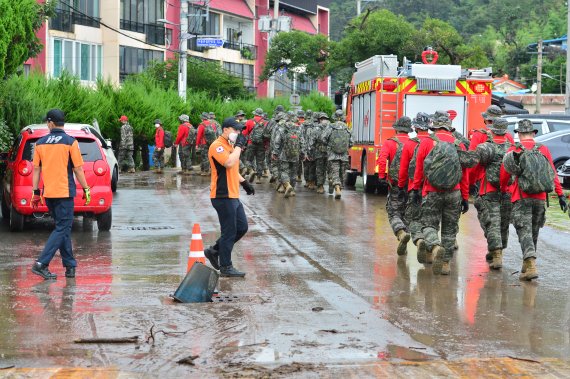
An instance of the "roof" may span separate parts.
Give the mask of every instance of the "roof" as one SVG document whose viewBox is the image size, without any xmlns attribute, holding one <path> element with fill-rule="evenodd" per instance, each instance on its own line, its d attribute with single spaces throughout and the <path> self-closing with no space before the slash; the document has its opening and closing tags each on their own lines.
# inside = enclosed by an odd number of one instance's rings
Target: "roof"
<svg viewBox="0 0 570 379">
<path fill-rule="evenodd" d="M 567 35 L 564 35 L 558 38 L 546 40 L 543 40 L 543 45 L 558 44 L 565 46 L 567 43 Z M 527 45 L 528 48 L 536 48 L 538 47 L 538 43 L 535 43 Z"/>
<path fill-rule="evenodd" d="M 504 84 L 509 84 L 515 87 L 523 89 L 527 87 L 526 86 L 518 82 L 509 79 L 508 75 L 504 75 L 504 76 L 498 78 L 494 78 L 493 83 L 493 87 L 495 87 Z"/>
<path fill-rule="evenodd" d="M 330 0 L 280 0 L 280 8 L 284 8 L 286 9 L 296 11 L 294 12 L 302 14 L 304 13 L 317 14 L 318 5 L 328 9 L 332 1 Z"/>
<path fill-rule="evenodd" d="M 292 29 L 298 30 L 306 32 L 310 34 L 314 34 L 318 32 L 317 31 L 315 27 L 311 21 L 306 17 L 294 14 L 288 14 L 292 19 Z"/>
<path fill-rule="evenodd" d="M 209 0 L 209 8 L 221 11 L 238 16 L 244 17 L 249 19 L 253 19 L 254 15 L 252 11 L 247 4 L 245 0 Z"/>
</svg>

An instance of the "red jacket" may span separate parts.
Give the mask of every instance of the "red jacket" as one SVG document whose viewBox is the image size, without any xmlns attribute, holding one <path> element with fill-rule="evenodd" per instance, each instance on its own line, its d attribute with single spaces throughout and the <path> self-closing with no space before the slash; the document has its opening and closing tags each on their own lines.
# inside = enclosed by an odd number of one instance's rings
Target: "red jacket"
<svg viewBox="0 0 570 379">
<path fill-rule="evenodd" d="M 473 185 L 483 180 L 485 175 L 485 168 L 479 164 L 469 170 L 469 184 Z M 474 151 L 479 144 L 486 142 L 488 138 L 486 133 L 481 132 L 481 130 L 477 130 L 473 132 L 473 133 L 469 149 L 470 151 Z M 501 144 L 508 140 L 514 146 L 514 140 L 511 134 L 507 132 L 506 134 L 502 136 L 492 133 L 494 142 Z M 479 192 L 480 195 L 483 195 L 489 192 L 495 192 L 498 190 L 491 184 L 487 182 L 487 184 L 484 189 L 481 182 Z"/>
<path fill-rule="evenodd" d="M 245 122 L 245 128 L 243 129 L 242 134 L 247 137 L 248 136 L 252 133 L 253 129 L 257 123 L 261 122 L 262 118 L 261 116 L 254 116 L 254 118 L 250 119 Z M 248 144 L 252 143 L 250 138 L 248 138 Z"/>
<path fill-rule="evenodd" d="M 428 192 L 446 192 L 437 189 L 430 184 L 424 176 L 424 161 L 433 148 L 435 142 L 430 138 L 427 138 L 421 141 L 417 154 L 416 161 L 416 168 L 414 176 L 413 190 L 418 190 L 423 185 L 423 189 L 422 196 L 426 196 Z M 453 190 L 461 190 L 461 194 L 463 199 L 467 200 L 469 196 L 469 181 L 467 169 L 462 169 L 462 178 L 459 184 Z M 442 141 L 452 143 L 456 140 L 449 131 L 438 130 L 435 134 Z M 465 150 L 464 144 L 460 144 L 461 149 Z"/>
<path fill-rule="evenodd" d="M 212 127 L 210 122 L 209 120 L 205 120 L 199 124 L 197 132 L 196 146 L 198 147 L 201 146 L 206 145 L 205 132 L 205 128 L 208 127 Z"/>
<path fill-rule="evenodd" d="M 187 122 L 183 122 L 185 123 L 179 125 L 176 140 L 174 144 L 184 146 L 188 145 L 187 139 L 189 134 L 190 128 L 193 126 L 189 123 Z"/>
<path fill-rule="evenodd" d="M 404 145 L 401 157 L 400 165 L 400 169 L 398 183 L 398 187 L 403 188 L 407 185 L 408 191 L 412 191 L 413 182 L 409 178 L 409 167 L 414 154 L 415 149 L 418 143 L 413 140 L 409 139 Z M 418 131 L 417 136 L 420 142 L 429 137 L 428 131 Z"/>
<path fill-rule="evenodd" d="M 517 177 L 515 177 L 514 183 L 510 186 L 511 198 L 511 202 L 515 202 L 523 198 L 531 198 L 543 200 L 546 200 L 546 193 L 532 194 L 528 194 L 520 190 Z M 555 191 L 558 196 L 563 195 L 563 191 L 558 178 L 552 159 L 551 155 L 547 147 L 543 145 L 538 150 L 547 158 L 554 173 L 554 177 Z M 511 176 L 506 171 L 502 165 L 501 167 L 500 179 L 501 187 L 501 191 L 505 192 L 509 191 L 509 183 Z M 536 143 L 533 138 L 528 140 L 520 140 L 521 144 L 527 149 L 532 149 Z M 522 150 L 513 145 L 508 151 L 513 151 L 520 152 Z"/>
<path fill-rule="evenodd" d="M 155 147 L 157 148 L 161 148 L 163 149 L 165 147 L 164 142 L 164 130 L 162 127 L 158 127 L 157 129 L 156 127 L 155 138 Z"/>
<path fill-rule="evenodd" d="M 485 167 L 479 164 L 470 169 L 469 170 L 469 184 L 472 185 L 479 183 L 479 194 L 483 195 L 487 193 L 494 192 L 498 191 L 499 189 L 494 187 L 492 184 L 484 180 L 486 172 Z M 470 150 L 475 150 L 476 146 L 487 141 L 487 136 L 484 134 L 479 132 L 475 134 L 470 146 Z M 492 134 L 494 143 L 503 144 L 507 141 L 511 142 L 511 144 L 514 144 L 513 139 L 511 135 L 507 133 L 504 135 L 500 135 Z M 485 138 L 482 142 L 480 138 L 476 138 L 476 136 L 485 136 Z M 473 146 L 473 142 L 477 142 L 475 146 Z"/>
<path fill-rule="evenodd" d="M 378 174 L 381 179 L 387 179 L 387 168 L 389 167 L 389 163 L 393 160 L 396 154 L 398 148 L 398 144 L 393 139 L 388 139 L 384 144 L 381 149 L 380 154 L 378 158 L 376 163 L 378 166 Z M 401 144 L 405 144 L 409 141 L 409 137 L 407 133 L 398 133 L 394 136 L 397 137 Z M 395 185 L 398 181 L 398 177 L 390 177 L 389 179 L 391 183 Z"/>
</svg>

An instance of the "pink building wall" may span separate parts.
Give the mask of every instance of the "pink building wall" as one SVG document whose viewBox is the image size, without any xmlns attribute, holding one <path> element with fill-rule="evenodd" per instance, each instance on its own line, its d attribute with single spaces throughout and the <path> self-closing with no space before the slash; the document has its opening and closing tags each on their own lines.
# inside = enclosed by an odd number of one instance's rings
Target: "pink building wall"
<svg viewBox="0 0 570 379">
<path fill-rule="evenodd" d="M 170 25 L 167 24 L 164 26 L 168 29 L 172 30 L 172 40 L 170 41 L 170 45 L 169 50 L 166 51 L 166 59 L 175 59 L 176 55 L 175 50 L 178 50 L 179 46 L 179 41 L 180 27 L 175 25 Z M 180 0 L 169 0 L 166 4 L 166 9 L 165 18 L 170 21 L 176 24 L 180 24 Z"/>
<path fill-rule="evenodd" d="M 47 28 L 48 22 L 44 22 L 41 27 L 36 33 L 36 35 L 39 39 L 44 48 L 41 51 L 36 57 L 28 59 L 25 63 L 30 65 L 32 71 L 39 71 L 45 74 L 47 69 Z M 44 3 L 46 0 L 38 0 L 38 3 Z"/>
</svg>

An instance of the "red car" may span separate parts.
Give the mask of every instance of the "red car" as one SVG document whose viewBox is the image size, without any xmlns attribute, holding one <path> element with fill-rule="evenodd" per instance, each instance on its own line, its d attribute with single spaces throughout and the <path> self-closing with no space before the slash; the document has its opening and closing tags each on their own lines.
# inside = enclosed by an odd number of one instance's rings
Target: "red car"
<svg viewBox="0 0 570 379">
<path fill-rule="evenodd" d="M 32 191 L 33 154 L 36 140 L 50 133 L 46 124 L 37 124 L 23 128 L 5 158 L 5 173 L 2 183 L 2 192 L 1 209 L 3 218 L 9 219 L 11 231 L 23 231 L 26 218 L 49 216 L 49 212 L 46 204 L 41 204 L 37 209 L 33 209 L 30 203 Z M 76 216 L 83 216 L 83 230 L 92 230 L 93 219 L 97 220 L 98 230 L 103 231 L 110 230 L 112 223 L 112 203 L 111 174 L 100 140 L 90 132 L 89 125 L 66 123 L 64 129 L 67 134 L 74 137 L 78 142 L 84 162 L 83 168 L 87 182 L 91 190 L 91 201 L 90 205 L 84 205 L 82 186 L 76 181 L 77 194 L 74 201 L 75 205 L 74 210 Z M 39 188 L 43 188 L 43 181 L 41 177 Z"/>
</svg>

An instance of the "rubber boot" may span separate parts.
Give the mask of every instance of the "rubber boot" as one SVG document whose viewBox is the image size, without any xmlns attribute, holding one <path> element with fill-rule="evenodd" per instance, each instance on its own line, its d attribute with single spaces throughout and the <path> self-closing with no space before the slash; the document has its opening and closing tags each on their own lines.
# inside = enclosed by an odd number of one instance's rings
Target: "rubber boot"
<svg viewBox="0 0 570 379">
<path fill-rule="evenodd" d="M 290 183 L 288 182 L 287 181 L 284 185 L 285 190 L 284 193 L 284 198 L 288 198 L 290 197 L 292 192 L 294 192 L 294 190 Z"/>
<path fill-rule="evenodd" d="M 410 238 L 410 234 L 405 231 L 404 229 L 400 229 L 397 233 L 396 236 L 399 242 L 397 250 L 397 254 L 400 256 L 407 254 L 407 243 L 409 242 Z"/>
<path fill-rule="evenodd" d="M 424 239 L 418 239 L 417 244 L 417 258 L 418 262 L 423 264 L 428 263 L 427 260 L 427 255 L 428 251 L 427 250 L 427 246 Z M 430 251 L 430 256 L 432 261 L 433 261 L 433 257 L 431 257 L 431 253 Z"/>
<path fill-rule="evenodd" d="M 502 251 L 501 249 L 497 249 L 497 250 L 492 251 L 492 262 L 490 263 L 490 267 L 491 269 L 495 269 L 497 270 L 502 268 Z"/>
<path fill-rule="evenodd" d="M 523 265 L 521 269 L 521 273 L 519 277 L 520 280 L 525 280 L 530 281 L 530 280 L 538 278 L 537 268 L 536 267 L 536 263 L 535 265 L 536 258 L 528 258 L 523 261 Z"/>
<path fill-rule="evenodd" d="M 340 185 L 336 185 L 334 188 L 335 190 L 335 199 L 340 199 L 341 197 L 341 192 Z"/>
<path fill-rule="evenodd" d="M 434 259 L 432 269 L 434 275 L 439 275 L 442 273 L 442 269 L 444 264 L 443 257 L 445 253 L 445 249 L 441 246 L 437 245 L 434 245 L 431 251 L 431 252 L 434 257 Z"/>
<path fill-rule="evenodd" d="M 323 185 L 319 185 L 316 191 L 319 194 L 324 194 L 325 190 L 324 192 L 324 188 Z"/>
</svg>

